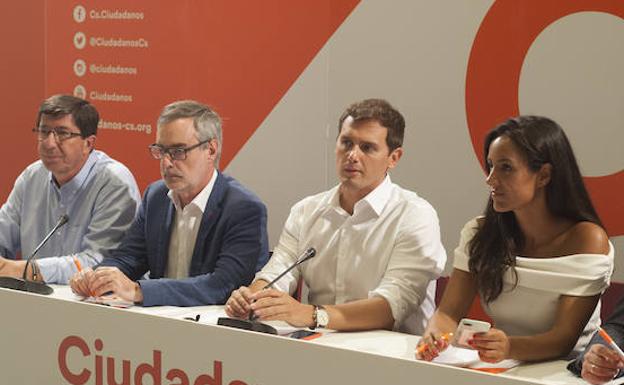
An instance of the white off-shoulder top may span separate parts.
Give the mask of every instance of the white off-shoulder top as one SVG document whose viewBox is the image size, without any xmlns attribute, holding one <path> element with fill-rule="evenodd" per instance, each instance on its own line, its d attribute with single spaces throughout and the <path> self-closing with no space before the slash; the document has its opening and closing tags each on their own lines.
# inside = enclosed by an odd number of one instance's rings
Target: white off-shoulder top
<svg viewBox="0 0 624 385">
<path fill-rule="evenodd" d="M 561 295 L 580 296 L 590 296 L 601 294 L 609 285 L 614 263 L 614 246 L 609 242 L 609 255 L 597 254 L 576 254 L 557 257 L 539 258 L 517 256 L 515 270 L 517 274 L 517 286 L 514 287 L 515 277 L 510 268 L 503 276 L 503 292 L 487 306 L 482 299 L 483 309 L 492 319 L 496 327 L 511 336 L 532 335 L 548 331 L 555 321 L 558 300 Z M 453 267 L 468 272 L 468 244 L 476 232 L 478 224 L 477 217 L 466 224 L 461 232 L 459 245 L 455 250 Z M 600 325 L 600 301 L 573 350 L 577 352 L 582 351 Z"/>
</svg>

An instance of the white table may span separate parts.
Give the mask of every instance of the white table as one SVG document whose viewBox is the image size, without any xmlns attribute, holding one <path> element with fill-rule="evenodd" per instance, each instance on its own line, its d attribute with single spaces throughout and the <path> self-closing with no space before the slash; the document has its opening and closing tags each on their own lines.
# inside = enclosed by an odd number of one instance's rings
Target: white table
<svg viewBox="0 0 624 385">
<path fill-rule="evenodd" d="M 519 366 L 503 374 L 492 374 L 418 361 L 412 357 L 418 337 L 389 331 L 346 333 L 324 333 L 322 337 L 309 341 L 305 341 L 232 329 L 204 323 L 219 314 L 222 308 L 209 306 L 190 308 L 166 307 L 120 309 L 78 302 L 67 287 L 55 286 L 55 293 L 49 297 L 0 289 L 0 302 L 3 311 L 2 354 L 0 361 L 0 375 L 4 384 L 107 384 L 107 376 L 114 375 L 117 383 L 121 383 L 124 364 L 129 384 L 151 384 L 154 376 L 156 384 L 265 385 L 294 384 L 438 384 L 585 384 L 566 371 L 564 361 Z M 201 322 L 187 321 L 184 316 L 202 314 Z"/>
</svg>

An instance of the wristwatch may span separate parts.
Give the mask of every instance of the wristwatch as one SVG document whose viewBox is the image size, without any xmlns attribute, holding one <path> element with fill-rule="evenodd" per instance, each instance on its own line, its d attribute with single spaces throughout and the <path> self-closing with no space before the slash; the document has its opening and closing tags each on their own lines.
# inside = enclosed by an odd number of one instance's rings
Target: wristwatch
<svg viewBox="0 0 624 385">
<path fill-rule="evenodd" d="M 319 305 L 315 305 L 314 307 L 314 311 L 313 316 L 314 325 L 311 329 L 321 328 L 325 328 L 328 325 L 329 321 L 329 315 L 325 308 L 324 307 Z"/>
</svg>

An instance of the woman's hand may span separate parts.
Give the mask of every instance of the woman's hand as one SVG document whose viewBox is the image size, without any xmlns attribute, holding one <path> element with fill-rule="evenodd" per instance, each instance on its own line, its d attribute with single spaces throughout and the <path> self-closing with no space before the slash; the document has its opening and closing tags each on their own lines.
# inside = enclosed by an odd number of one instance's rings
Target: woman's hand
<svg viewBox="0 0 624 385">
<path fill-rule="evenodd" d="M 431 361 L 434 359 L 443 351 L 449 346 L 449 341 L 452 334 L 450 333 L 446 333 L 442 334 L 430 334 L 422 337 L 418 344 L 416 348 L 416 358 L 420 360 Z"/>
<path fill-rule="evenodd" d="M 487 332 L 474 334 L 473 339 L 468 341 L 469 345 L 478 351 L 480 359 L 485 362 L 494 363 L 501 361 L 509 357 L 510 347 L 509 337 L 501 330 L 492 328 Z"/>
</svg>

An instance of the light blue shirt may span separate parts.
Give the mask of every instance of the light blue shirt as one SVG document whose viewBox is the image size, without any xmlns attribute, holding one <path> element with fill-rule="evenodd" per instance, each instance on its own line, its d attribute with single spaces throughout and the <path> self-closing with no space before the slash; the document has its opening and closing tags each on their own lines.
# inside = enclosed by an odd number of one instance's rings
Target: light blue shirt
<svg viewBox="0 0 624 385">
<path fill-rule="evenodd" d="M 112 250 L 117 248 L 125 232 L 129 229 L 140 203 L 140 193 L 134 177 L 124 165 L 100 151 L 92 151 L 84 165 L 77 175 L 59 188 L 51 175 L 40 160 L 28 166 L 17 179 L 7 201 L 0 209 L 0 255 L 14 259 L 19 252 L 26 259 L 55 225 L 61 215 L 66 214 L 69 219 L 36 254 L 41 274 L 46 282 L 66 284 L 77 270 L 74 258 L 78 259 L 83 268 L 95 266 Z"/>
</svg>

